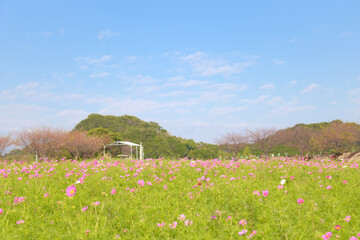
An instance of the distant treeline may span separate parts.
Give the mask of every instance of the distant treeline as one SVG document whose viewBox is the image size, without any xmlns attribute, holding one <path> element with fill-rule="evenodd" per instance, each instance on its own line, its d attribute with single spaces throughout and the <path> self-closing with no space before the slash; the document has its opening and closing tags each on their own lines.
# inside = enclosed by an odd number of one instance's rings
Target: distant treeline
<svg viewBox="0 0 360 240">
<path fill-rule="evenodd" d="M 85 119 L 78 123 L 71 132 L 45 127 L 23 130 L 8 136 L 0 136 L 0 155 L 9 157 L 13 155 L 36 154 L 40 157 L 57 158 L 67 157 L 75 159 L 96 157 L 102 154 L 102 147 L 106 144 L 116 141 L 129 141 L 143 144 L 146 158 L 156 158 L 160 157 L 173 158 L 191 158 L 206 159 L 222 157 L 227 158 L 249 157 L 251 155 L 283 155 L 291 156 L 300 155 L 331 154 L 336 155 L 346 152 L 355 152 L 360 151 L 360 124 L 338 121 L 309 124 L 298 124 L 290 128 L 278 130 L 271 128 L 262 128 L 254 130 L 245 130 L 241 133 L 228 133 L 219 137 L 216 144 L 198 143 L 191 139 L 185 139 L 173 136 L 155 122 L 146 122 L 136 117 L 127 115 L 119 116 L 92 114 Z M 129 147 L 110 148 L 112 155 L 124 154 L 129 155 Z M 18 146 L 7 153 L 11 146 Z"/>
</svg>

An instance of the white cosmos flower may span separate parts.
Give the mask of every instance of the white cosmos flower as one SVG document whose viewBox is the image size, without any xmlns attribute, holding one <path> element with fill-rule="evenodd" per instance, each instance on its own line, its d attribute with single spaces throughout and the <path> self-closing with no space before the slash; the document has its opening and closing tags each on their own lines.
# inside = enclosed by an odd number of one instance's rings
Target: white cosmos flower
<svg viewBox="0 0 360 240">
<path fill-rule="evenodd" d="M 281 185 L 284 185 L 286 182 L 285 178 L 284 180 L 283 178 L 280 182 Z"/>
</svg>

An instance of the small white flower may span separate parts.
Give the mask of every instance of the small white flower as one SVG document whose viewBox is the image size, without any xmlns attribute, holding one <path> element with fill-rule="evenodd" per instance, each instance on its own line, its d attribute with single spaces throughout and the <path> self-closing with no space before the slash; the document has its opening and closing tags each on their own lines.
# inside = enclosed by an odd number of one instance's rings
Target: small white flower
<svg viewBox="0 0 360 240">
<path fill-rule="evenodd" d="M 78 181 L 77 180 L 75 184 L 77 184 L 81 183 L 79 180 Z"/>
<path fill-rule="evenodd" d="M 283 178 L 280 182 L 281 185 L 284 185 L 286 182 L 285 178 L 284 180 Z"/>
</svg>

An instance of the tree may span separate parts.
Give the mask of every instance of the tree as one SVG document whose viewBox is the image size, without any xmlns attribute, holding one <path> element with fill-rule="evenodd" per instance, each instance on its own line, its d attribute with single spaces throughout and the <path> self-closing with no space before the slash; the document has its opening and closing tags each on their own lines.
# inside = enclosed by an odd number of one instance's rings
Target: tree
<svg viewBox="0 0 360 240">
<path fill-rule="evenodd" d="M 300 124 L 296 125 L 292 128 L 285 129 L 277 131 L 271 138 L 278 144 L 281 144 L 295 149 L 299 151 L 302 156 L 306 153 L 310 152 L 312 149 L 311 140 L 320 130 L 316 128 L 305 126 L 307 125 L 301 124 L 303 125 Z"/>
<path fill-rule="evenodd" d="M 0 157 L 4 156 L 7 149 L 9 147 L 14 144 L 13 143 L 13 142 L 11 138 L 11 135 L 10 134 L 5 136 L 0 136 Z"/>
<path fill-rule="evenodd" d="M 272 147 L 274 147 L 277 143 L 271 139 L 271 135 L 272 136 L 276 133 L 276 129 L 274 128 L 259 128 L 255 130 L 250 130 L 248 129 L 246 130 L 248 134 L 249 138 L 250 141 L 256 144 L 263 153 L 267 156 L 269 153 Z"/>
<path fill-rule="evenodd" d="M 67 131 L 59 130 L 48 127 L 39 127 L 41 128 L 25 129 L 17 133 L 17 137 L 16 142 L 18 146 L 22 147 L 26 150 L 36 154 L 36 161 L 38 156 L 38 155 L 44 157 L 53 157 L 58 156 L 61 152 L 64 146 L 64 141 Z"/>
<path fill-rule="evenodd" d="M 66 137 L 65 144 L 65 149 L 69 151 L 69 152 L 76 160 L 80 157 L 86 158 L 94 156 L 96 152 L 98 152 L 104 145 L 108 140 L 108 138 L 106 137 L 92 136 L 88 136 L 86 131 L 73 131 L 69 133 L 68 133 Z"/>
<path fill-rule="evenodd" d="M 354 148 L 359 147 L 359 143 L 360 129 L 359 125 L 352 123 L 344 123 L 339 120 L 331 122 L 329 126 L 323 128 L 320 133 L 316 135 L 312 138 L 311 142 L 316 149 L 322 151 L 330 151 L 339 154 L 343 152 L 350 151 Z"/>
<path fill-rule="evenodd" d="M 234 159 L 236 160 L 236 156 L 239 151 L 243 148 L 245 147 L 248 142 L 248 136 L 243 135 L 239 133 L 227 133 L 227 134 L 223 136 L 215 142 L 220 145 L 221 149 L 222 148 L 226 151 L 232 154 Z"/>
</svg>

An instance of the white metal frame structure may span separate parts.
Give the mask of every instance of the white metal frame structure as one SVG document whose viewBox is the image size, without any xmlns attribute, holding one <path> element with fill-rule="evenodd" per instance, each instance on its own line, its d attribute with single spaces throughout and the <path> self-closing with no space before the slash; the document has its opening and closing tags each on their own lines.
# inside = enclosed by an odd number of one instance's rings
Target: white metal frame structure
<svg viewBox="0 0 360 240">
<path fill-rule="evenodd" d="M 105 153 L 106 147 L 115 146 L 129 146 L 130 148 L 130 157 L 132 160 L 133 147 L 135 147 L 136 153 L 136 159 L 144 160 L 144 149 L 141 143 L 139 144 L 134 143 L 126 141 L 117 141 L 112 143 L 105 145 L 104 144 L 103 151 L 105 157 Z M 110 153 L 110 158 L 111 156 L 111 151 Z"/>
</svg>

